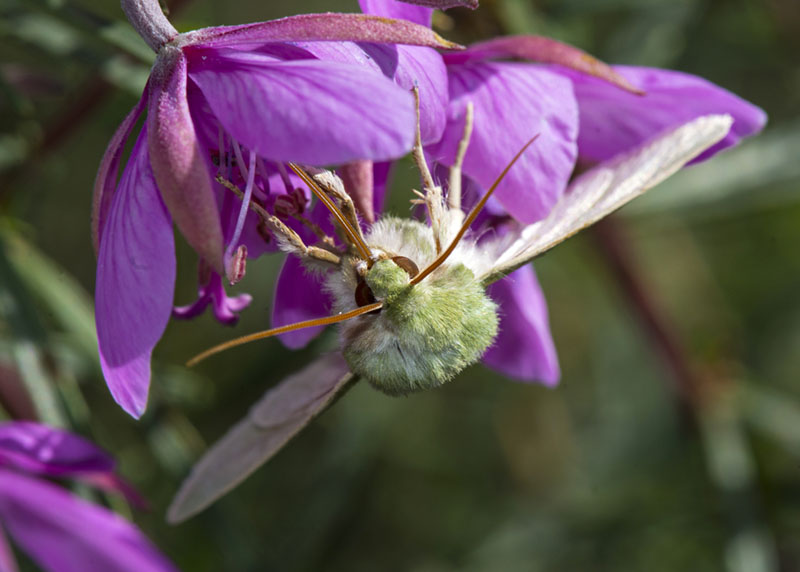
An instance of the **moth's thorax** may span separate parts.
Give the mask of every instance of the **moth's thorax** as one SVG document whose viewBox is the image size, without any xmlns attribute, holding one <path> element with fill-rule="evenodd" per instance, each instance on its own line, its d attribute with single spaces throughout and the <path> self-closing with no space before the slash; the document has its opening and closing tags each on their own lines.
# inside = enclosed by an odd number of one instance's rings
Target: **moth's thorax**
<svg viewBox="0 0 800 572">
<path fill-rule="evenodd" d="M 368 269 L 364 262 L 354 257 L 344 257 L 340 273 L 332 275 L 326 284 L 339 312 L 356 308 L 355 292 L 360 280 L 365 282 L 375 299 L 385 304 L 379 312 L 342 323 L 343 352 L 352 370 L 383 391 L 392 394 L 403 394 L 440 385 L 480 358 L 496 336 L 498 322 L 495 305 L 486 294 L 478 277 L 485 262 L 472 241 L 464 239 L 448 260 L 418 284 L 410 285 L 410 274 L 390 259 L 399 256 L 408 258 L 422 270 L 436 258 L 437 250 L 430 227 L 418 221 L 388 217 L 376 223 L 366 237 L 368 246 L 381 258 Z"/>
</svg>

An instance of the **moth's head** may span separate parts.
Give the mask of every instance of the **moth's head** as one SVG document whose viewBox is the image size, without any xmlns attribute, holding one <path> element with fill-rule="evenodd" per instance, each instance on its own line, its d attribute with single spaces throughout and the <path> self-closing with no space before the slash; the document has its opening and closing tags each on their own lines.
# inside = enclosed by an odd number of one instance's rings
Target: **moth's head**
<svg viewBox="0 0 800 572">
<path fill-rule="evenodd" d="M 363 281 L 356 290 L 357 304 L 362 305 L 359 296 L 364 297 L 364 288 L 366 287 L 373 300 L 389 301 L 411 286 L 410 280 L 419 273 L 417 265 L 408 258 L 400 256 L 379 260 L 367 271 Z M 363 301 L 367 303 L 368 295 Z"/>
</svg>

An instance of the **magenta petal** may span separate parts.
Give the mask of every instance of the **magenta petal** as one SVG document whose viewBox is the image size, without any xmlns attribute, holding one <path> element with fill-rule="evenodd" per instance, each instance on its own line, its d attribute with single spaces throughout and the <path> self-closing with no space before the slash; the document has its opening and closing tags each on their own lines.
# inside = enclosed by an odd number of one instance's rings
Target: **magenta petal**
<svg viewBox="0 0 800 572">
<path fill-rule="evenodd" d="M 203 92 L 209 104 L 227 131 L 239 141 L 262 156 L 276 161 L 295 161 L 318 165 L 351 161 L 357 159 L 389 159 L 405 154 L 413 144 L 414 110 L 412 95 L 389 80 L 353 65 L 311 60 L 282 62 L 256 54 L 202 50 L 202 57 L 193 58 L 191 76 Z"/>
<path fill-rule="evenodd" d="M 185 34 L 184 39 L 190 44 L 216 47 L 274 42 L 333 41 L 372 42 L 381 43 L 404 44 L 453 49 L 459 46 L 442 38 L 427 27 L 410 22 L 363 14 L 341 14 L 329 13 L 299 15 L 271 21 L 237 26 L 216 27 L 199 30 Z"/>
<path fill-rule="evenodd" d="M 316 277 L 306 272 L 298 258 L 294 256 L 287 256 L 279 275 L 276 286 L 273 302 L 272 327 L 278 327 L 294 323 L 326 316 L 330 314 L 330 303 L 328 294 L 324 292 L 320 280 Z M 280 339 L 288 348 L 297 349 L 304 347 L 324 330 L 324 326 L 318 326 L 299 330 L 280 335 Z"/>
<path fill-rule="evenodd" d="M 138 418 L 145 409 L 150 378 L 150 354 L 166 327 L 171 312 L 175 279 L 174 237 L 170 218 L 162 201 L 151 169 L 146 144 L 147 136 L 145 128 L 137 140 L 112 204 L 102 238 L 98 258 L 96 292 L 96 321 L 101 362 L 106 381 L 116 401 L 131 415 Z"/>
<path fill-rule="evenodd" d="M 363 13 L 389 18 L 405 20 L 428 27 L 430 27 L 432 18 L 433 8 L 421 6 L 412 6 L 407 3 L 394 0 L 359 0 L 359 4 Z"/>
<path fill-rule="evenodd" d="M 309 53 L 322 60 L 343 63 L 353 63 L 382 73 L 404 89 L 409 91 L 416 86 L 420 94 L 420 109 L 422 138 L 423 144 L 430 144 L 440 140 L 446 121 L 446 112 L 448 100 L 447 72 L 441 55 L 435 50 L 426 47 L 367 43 L 313 42 L 300 44 Z"/>
<path fill-rule="evenodd" d="M 413 46 L 397 46 L 398 58 L 398 68 L 395 77 L 397 84 L 409 90 L 415 86 L 419 88 L 420 104 L 420 124 L 422 141 L 423 145 L 433 144 L 440 139 L 446 124 L 446 113 L 449 99 L 448 88 L 448 78 L 445 65 L 440 54 L 435 50 Z"/>
<path fill-rule="evenodd" d="M 148 87 L 146 86 L 142 97 L 124 119 L 112 137 L 102 158 L 94 184 L 92 207 L 92 239 L 96 254 L 99 250 L 100 239 L 117 183 L 119 165 L 123 149 L 136 122 L 144 109 L 147 97 Z"/>
<path fill-rule="evenodd" d="M 149 153 L 153 171 L 163 198 L 177 226 L 190 245 L 217 271 L 223 272 L 223 242 L 221 225 L 208 171 L 191 117 L 187 100 L 186 59 L 179 53 L 159 57 L 151 78 L 156 79 L 151 90 L 148 118 L 148 139 Z"/>
<path fill-rule="evenodd" d="M 520 149 L 534 136 L 538 137 L 500 183 L 494 195 L 511 216 L 524 223 L 532 223 L 546 215 L 563 192 L 573 169 L 577 155 L 578 111 L 570 82 L 557 74 L 530 64 L 500 63 L 476 63 L 448 67 L 451 101 L 447 126 L 442 141 L 426 150 L 434 159 L 446 165 L 452 165 L 457 147 L 463 132 L 466 105 L 470 100 L 474 106 L 474 129 L 466 155 L 463 171 L 478 183 L 484 190 L 489 188 Z"/>
<path fill-rule="evenodd" d="M 442 10 L 455 7 L 466 7 L 472 9 L 477 9 L 479 4 L 478 0 L 404 0 L 402 1 L 412 4 L 434 8 Z"/>
<path fill-rule="evenodd" d="M 446 124 L 446 114 L 449 97 L 447 71 L 442 57 L 437 51 L 427 48 L 412 46 L 391 46 L 372 44 L 363 47 L 378 63 L 388 58 L 396 60 L 395 71 L 392 76 L 397 84 L 407 90 L 418 87 L 420 100 L 420 125 L 423 145 L 433 144 L 440 139 Z"/>
<path fill-rule="evenodd" d="M 640 90 L 632 85 L 611 67 L 580 49 L 547 37 L 537 36 L 507 36 L 473 44 L 463 51 L 446 53 L 444 57 L 447 64 L 453 64 L 501 58 L 515 58 L 543 63 L 557 64 L 576 71 L 596 77 L 633 93 L 641 94 Z"/>
<path fill-rule="evenodd" d="M 91 571 L 116 572 L 177 572 L 173 565 L 162 555 L 136 527 L 112 512 L 89 503 L 50 483 L 37 480 L 5 470 L 0 470 L 0 518 L 11 536 L 32 558 L 41 568 L 49 572 L 84 572 Z"/>
<path fill-rule="evenodd" d="M 394 163 L 392 162 L 382 162 L 373 164 L 373 180 L 374 184 L 373 191 L 373 209 L 376 214 L 382 212 L 388 190 L 390 186 L 390 180 Z"/>
<path fill-rule="evenodd" d="M 581 156 L 592 161 L 603 161 L 640 144 L 658 133 L 704 115 L 726 113 L 734 116 L 733 128 L 722 141 L 703 153 L 696 161 L 706 159 L 721 150 L 736 144 L 740 140 L 761 130 L 766 122 L 766 115 L 761 109 L 704 79 L 680 72 L 650 68 L 615 66 L 616 71 L 647 93 L 644 97 L 627 93 L 594 78 L 568 72 L 574 83 L 575 94 L 579 103 L 580 116 L 579 151 Z"/>
<path fill-rule="evenodd" d="M 66 431 L 27 421 L 17 421 L 0 424 L 0 464 L 9 465 L 27 472 L 52 476 L 79 475 L 88 473 L 109 472 L 114 469 L 114 461 L 107 453 L 84 438 Z"/>
<path fill-rule="evenodd" d="M 483 362 L 489 367 L 508 376 L 521 381 L 538 381 L 550 386 L 556 385 L 560 377 L 560 371 L 554 343 L 550 332 L 547 307 L 543 293 L 531 265 L 526 265 L 489 287 L 489 294 L 499 305 L 500 320 L 499 333 L 494 343 L 483 357 Z"/>
</svg>

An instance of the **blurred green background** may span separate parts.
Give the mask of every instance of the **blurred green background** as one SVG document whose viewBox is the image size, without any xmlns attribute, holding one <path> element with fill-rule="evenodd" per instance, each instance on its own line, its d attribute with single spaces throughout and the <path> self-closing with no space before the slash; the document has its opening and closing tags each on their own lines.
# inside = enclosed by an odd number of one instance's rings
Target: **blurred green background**
<svg viewBox="0 0 800 572">
<path fill-rule="evenodd" d="M 257 261 L 234 292 L 250 292 L 256 298 L 234 330 L 220 326 L 207 315 L 193 322 L 172 322 L 156 350 L 150 407 L 141 422 L 132 421 L 113 403 L 98 370 L 92 311 L 95 261 L 89 231 L 91 189 L 97 164 L 113 131 L 140 94 L 153 55 L 126 24 L 114 0 L 0 0 L 0 395 L 9 416 L 38 418 L 78 430 L 114 453 L 127 477 L 151 500 L 153 510 L 132 517 L 183 571 L 413 570 L 418 572 L 579 570 L 772 572 L 800 570 L 800 38 L 800 4 L 795 0 L 483 0 L 479 11 L 454 10 L 435 20 L 441 34 L 464 43 L 502 33 L 543 33 L 574 44 L 609 62 L 669 67 L 701 75 L 758 104 L 770 114 L 764 134 L 706 164 L 687 170 L 622 211 L 600 231 L 588 231 L 544 256 L 536 266 L 550 305 L 551 323 L 564 371 L 557 390 L 510 382 L 477 365 L 442 389 L 397 400 L 359 385 L 243 486 L 188 523 L 173 528 L 163 522 L 164 510 L 194 460 L 268 388 L 337 341 L 333 330 L 303 351 L 290 352 L 273 339 L 237 350 L 189 372 L 183 360 L 216 342 L 267 326 L 278 256 Z M 326 10 L 357 11 L 357 1 L 182 0 L 171 4 L 173 21 L 179 31 Z M 195 257 L 180 240 L 177 304 L 195 298 Z M 412 169 L 399 168 L 394 197 L 400 211 L 414 182 Z M 119 498 L 110 505 L 128 513 Z"/>
</svg>

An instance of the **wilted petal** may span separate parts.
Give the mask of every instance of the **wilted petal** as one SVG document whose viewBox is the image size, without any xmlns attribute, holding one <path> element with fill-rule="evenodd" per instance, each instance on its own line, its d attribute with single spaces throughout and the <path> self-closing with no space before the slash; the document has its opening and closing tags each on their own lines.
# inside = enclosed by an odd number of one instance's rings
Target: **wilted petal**
<svg viewBox="0 0 800 572">
<path fill-rule="evenodd" d="M 422 2 L 415 2 L 407 3 L 394 0 L 359 0 L 359 4 L 363 13 L 389 18 L 405 20 L 428 27 L 430 27 L 432 18 L 433 8 L 422 5 Z M 421 5 L 413 6 L 409 4 L 419 4 Z"/>
<path fill-rule="evenodd" d="M 326 316 L 330 314 L 330 302 L 328 294 L 324 292 L 321 282 L 318 277 L 306 272 L 297 256 L 287 256 L 279 275 L 273 300 L 272 327 L 278 327 L 294 323 Z M 324 330 L 324 326 L 318 326 L 299 330 L 280 335 L 280 339 L 288 348 L 297 349 L 304 347 Z"/>
<path fill-rule="evenodd" d="M 728 113 L 734 118 L 733 127 L 723 140 L 702 154 L 695 161 L 707 159 L 719 151 L 736 144 L 741 139 L 760 131 L 766 122 L 766 115 L 761 109 L 704 79 L 680 72 L 650 68 L 615 66 L 615 70 L 633 84 L 646 92 L 645 96 L 636 96 L 618 89 L 594 78 L 568 72 L 574 83 L 575 95 L 579 103 L 580 118 L 579 149 L 581 157 L 593 161 L 603 161 L 636 146 L 663 131 L 704 115 Z"/>
<path fill-rule="evenodd" d="M 202 44 L 206 46 L 227 46 L 251 43 L 320 41 L 344 41 L 404 44 L 453 49 L 459 46 L 442 38 L 427 27 L 410 22 L 363 14 L 339 14 L 330 13 L 299 15 L 271 21 L 237 26 L 216 27 L 199 30 L 185 34 L 183 39 L 191 44 Z"/>
<path fill-rule="evenodd" d="M 573 169 L 577 154 L 578 112 L 570 82 L 557 74 L 530 64 L 498 63 L 476 63 L 448 67 L 451 99 L 447 126 L 441 142 L 427 149 L 428 153 L 441 164 L 452 165 L 458 144 L 462 136 L 467 102 L 474 104 L 474 130 L 467 150 L 463 171 L 487 190 L 512 159 L 531 138 L 538 137 L 500 183 L 494 195 L 512 216 L 524 223 L 534 222 L 546 215 L 563 192 Z"/>
<path fill-rule="evenodd" d="M 341 354 L 330 354 L 317 359 L 304 369 L 271 388 L 250 410 L 246 416 L 217 441 L 193 468 L 189 477 L 185 480 L 168 510 L 168 520 L 173 523 L 180 522 L 199 512 L 237 485 L 274 455 L 303 428 L 326 409 L 336 397 L 349 387 L 352 380 Z"/>
<path fill-rule="evenodd" d="M 138 418 L 145 409 L 150 378 L 150 355 L 166 326 L 171 312 L 175 277 L 175 257 L 172 225 L 155 183 L 146 146 L 147 132 L 144 128 L 135 145 L 112 204 L 102 238 L 98 258 L 96 293 L 96 320 L 101 363 L 106 381 L 116 401 L 131 415 Z"/>
<path fill-rule="evenodd" d="M 483 357 L 483 362 L 488 366 L 510 377 L 523 381 L 538 381 L 550 386 L 555 385 L 559 381 L 560 373 L 557 355 L 549 327 L 547 305 L 542 291 L 530 264 L 520 268 L 502 280 L 496 282 L 489 287 L 489 294 L 499 305 L 500 322 L 498 337 Z"/>
<path fill-rule="evenodd" d="M 351 197 L 358 213 L 367 223 L 371 223 L 375 221 L 374 201 L 374 181 L 373 162 L 363 160 L 345 164 L 337 170 L 347 192 Z"/>
<path fill-rule="evenodd" d="M 636 88 L 610 66 L 577 48 L 550 38 L 541 36 L 507 36 L 473 44 L 463 51 L 447 53 L 444 57 L 448 64 L 463 63 L 501 58 L 516 58 L 544 63 L 557 64 L 573 70 L 599 78 L 628 91 L 641 94 L 640 90 Z"/>
<path fill-rule="evenodd" d="M 153 171 L 163 198 L 177 226 L 189 244 L 219 272 L 223 272 L 223 242 L 221 225 L 207 167 L 207 161 L 202 155 L 190 113 L 187 98 L 186 59 L 180 54 L 169 53 L 158 58 L 151 78 L 155 80 L 152 86 L 148 115 L 148 145 Z"/>
<path fill-rule="evenodd" d="M 295 161 L 318 165 L 345 162 L 357 159 L 388 159 L 402 155 L 410 149 L 413 141 L 414 113 L 412 96 L 389 80 L 351 65 L 311 60 L 281 62 L 259 54 L 228 51 L 224 55 L 218 50 L 200 50 L 192 60 L 191 77 L 199 86 L 226 130 L 239 141 L 262 156 L 281 161 Z"/>
<path fill-rule="evenodd" d="M 112 137 L 101 161 L 95 181 L 94 186 L 92 208 L 92 240 L 96 255 L 99 250 L 100 239 L 117 183 L 119 165 L 123 149 L 135 124 L 145 107 L 148 89 L 146 85 L 143 95 L 134 107 L 125 118 Z"/>
<path fill-rule="evenodd" d="M 106 452 L 87 440 L 72 433 L 30 421 L 5 422 L 0 427 L 0 464 L 14 467 L 27 472 L 53 476 L 80 475 L 88 473 L 109 472 L 113 470 L 114 462 Z"/>
<path fill-rule="evenodd" d="M 91 504 L 54 485 L 0 469 L 0 518 L 11 536 L 43 569 L 49 572 L 84 572 L 92 570 L 107 572 L 176 572 L 174 566 L 130 523 L 108 510 Z"/>
</svg>

